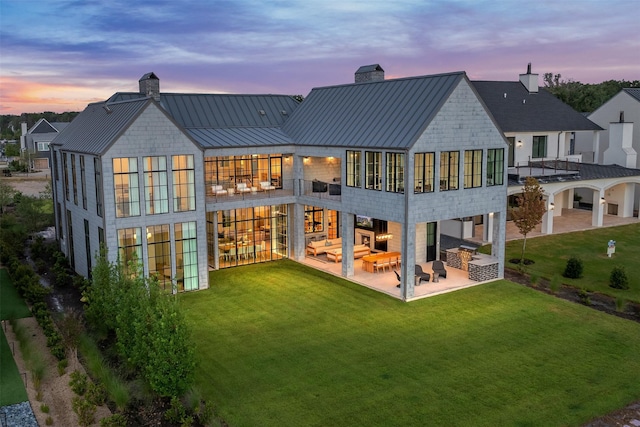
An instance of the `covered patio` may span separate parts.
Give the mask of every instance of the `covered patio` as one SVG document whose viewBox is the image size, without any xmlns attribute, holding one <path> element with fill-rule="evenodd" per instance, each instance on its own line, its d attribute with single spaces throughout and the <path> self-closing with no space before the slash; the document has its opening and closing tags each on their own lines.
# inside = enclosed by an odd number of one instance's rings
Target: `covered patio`
<svg viewBox="0 0 640 427">
<path fill-rule="evenodd" d="M 346 279 L 358 284 L 387 294 L 397 299 L 401 299 L 400 289 L 396 287 L 398 283 L 396 276 L 392 270 L 372 273 L 363 270 L 361 258 L 354 260 L 354 275 L 346 278 L 342 276 L 342 265 L 326 259 L 325 254 L 317 256 L 306 256 L 301 262 L 306 265 Z M 453 291 L 485 283 L 471 280 L 467 271 L 451 267 L 445 264 L 447 272 L 447 278 L 440 277 L 437 282 L 433 282 L 432 262 L 419 263 L 425 273 L 431 274 L 431 281 L 415 286 L 414 297 L 407 301 L 412 301 Z"/>
</svg>

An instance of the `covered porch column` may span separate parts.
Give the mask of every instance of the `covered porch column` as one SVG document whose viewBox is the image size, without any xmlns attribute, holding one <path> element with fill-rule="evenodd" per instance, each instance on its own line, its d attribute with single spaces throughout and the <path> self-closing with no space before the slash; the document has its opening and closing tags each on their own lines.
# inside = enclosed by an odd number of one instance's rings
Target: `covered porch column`
<svg viewBox="0 0 640 427">
<path fill-rule="evenodd" d="M 489 213 L 484 215 L 483 218 L 484 225 L 483 230 L 483 240 L 492 244 L 493 240 L 494 215 L 493 211 Z M 438 250 L 439 252 L 439 247 Z"/>
<path fill-rule="evenodd" d="M 213 253 L 209 255 L 212 256 L 214 260 L 214 269 L 217 270 L 220 268 L 220 261 L 221 251 L 219 246 L 218 231 L 218 211 L 213 211 L 211 214 L 212 224 L 213 222 L 212 229 L 213 231 L 211 236 L 208 237 L 213 239 L 212 245 Z"/>
<path fill-rule="evenodd" d="M 593 206 L 592 211 L 592 226 L 599 227 L 603 227 L 603 222 L 604 212 L 605 206 L 604 189 L 600 189 L 599 191 L 593 191 L 593 198 L 592 202 Z"/>
<path fill-rule="evenodd" d="M 401 247 L 401 276 L 402 280 L 401 287 L 401 296 L 403 300 L 405 300 L 413 298 L 415 293 L 415 274 L 416 252 L 416 226 L 415 222 L 411 222 L 402 226 Z"/>
<path fill-rule="evenodd" d="M 542 222 L 541 232 L 544 234 L 553 234 L 553 221 L 555 206 L 554 199 L 554 194 L 550 194 L 547 198 L 546 204 L 547 212 L 543 215 Z"/>
<path fill-rule="evenodd" d="M 293 204 L 293 212 L 291 218 L 292 223 L 289 228 L 290 229 L 291 239 L 287 244 L 293 247 L 293 253 L 291 254 L 292 258 L 298 261 L 302 261 L 305 257 L 306 249 L 304 227 L 304 205 L 297 203 Z"/>
<path fill-rule="evenodd" d="M 623 191 L 623 201 L 622 212 L 618 212 L 621 217 L 628 218 L 633 217 L 633 213 L 635 190 L 635 183 L 625 183 Z"/>
<path fill-rule="evenodd" d="M 342 277 L 354 277 L 354 259 L 353 252 L 354 254 L 355 222 L 355 215 L 347 212 L 341 212 L 342 222 L 341 226 L 342 244 Z"/>
</svg>

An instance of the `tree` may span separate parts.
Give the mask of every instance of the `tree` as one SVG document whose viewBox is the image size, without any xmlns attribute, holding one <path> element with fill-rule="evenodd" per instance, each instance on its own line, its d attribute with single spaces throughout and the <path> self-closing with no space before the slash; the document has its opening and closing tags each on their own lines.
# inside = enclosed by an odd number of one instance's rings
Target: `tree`
<svg viewBox="0 0 640 427">
<path fill-rule="evenodd" d="M 0 181 L 0 214 L 4 213 L 4 210 L 6 206 L 13 202 L 14 196 L 17 192 L 11 185 L 4 181 Z"/>
<path fill-rule="evenodd" d="M 520 262 L 523 264 L 526 245 L 526 240 L 528 233 L 534 229 L 542 221 L 542 217 L 546 211 L 546 205 L 544 199 L 544 192 L 537 179 L 531 177 L 527 177 L 522 192 L 517 198 L 517 202 L 518 206 L 513 210 L 512 217 L 517 228 L 524 237 Z"/>
</svg>

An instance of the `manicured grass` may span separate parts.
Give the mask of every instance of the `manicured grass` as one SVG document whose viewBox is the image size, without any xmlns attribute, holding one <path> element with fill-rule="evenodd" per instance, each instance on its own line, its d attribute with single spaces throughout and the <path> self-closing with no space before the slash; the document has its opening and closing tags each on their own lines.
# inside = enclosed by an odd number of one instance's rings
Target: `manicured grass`
<svg viewBox="0 0 640 427">
<path fill-rule="evenodd" d="M 4 268 L 0 268 L 0 320 L 17 319 L 31 316 L 31 314 L 23 299 L 18 294 L 14 286 L 6 269 Z"/>
<path fill-rule="evenodd" d="M 533 274 L 550 279 L 555 275 L 559 276 L 564 283 L 592 291 L 596 291 L 640 303 L 640 223 L 630 225 L 597 229 L 572 233 L 539 237 L 527 239 L 525 257 L 534 260 L 535 264 L 525 267 L 528 273 Z M 612 268 L 619 265 L 625 268 L 629 280 L 630 290 L 620 290 L 609 287 L 609 279 Z M 583 260 L 584 274 L 581 279 L 571 279 L 562 277 L 567 261 L 571 256 L 575 256 Z M 521 258 L 522 240 L 508 242 L 506 246 L 506 260 Z M 616 240 L 616 252 L 610 259 L 607 255 L 607 244 L 609 240 Z M 507 262 L 507 267 L 516 268 L 516 266 Z"/>
<path fill-rule="evenodd" d="M 14 361 L 12 352 L 2 328 L 0 328 L 0 406 L 5 406 L 23 402 L 28 400 L 28 396 L 25 389 L 22 378 Z"/>
<path fill-rule="evenodd" d="M 259 426 L 446 425 L 500 426 L 579 425 L 640 398 L 640 325 L 533 291 L 504 280 L 408 304 L 287 260 L 212 272 L 211 290 L 181 295 L 197 344 L 200 367 L 196 380 L 206 398 L 214 402 L 220 415 L 233 426 Z"/>
</svg>

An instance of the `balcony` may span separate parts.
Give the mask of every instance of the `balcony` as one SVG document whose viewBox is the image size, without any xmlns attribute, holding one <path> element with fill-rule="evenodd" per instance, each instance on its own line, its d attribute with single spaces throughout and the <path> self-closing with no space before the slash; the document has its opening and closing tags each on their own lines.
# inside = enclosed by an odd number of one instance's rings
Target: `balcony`
<svg viewBox="0 0 640 427">
<path fill-rule="evenodd" d="M 293 195 L 293 179 L 283 180 L 278 179 L 267 182 L 249 183 L 238 183 L 231 185 L 228 183 L 215 183 L 207 187 L 207 202 L 228 202 L 238 200 L 247 200 L 276 198 Z"/>
<path fill-rule="evenodd" d="M 301 187 L 300 192 L 301 195 L 313 197 L 320 199 L 339 201 L 341 200 L 341 183 L 338 181 L 327 182 L 318 180 L 301 180 L 300 183 Z"/>
</svg>

